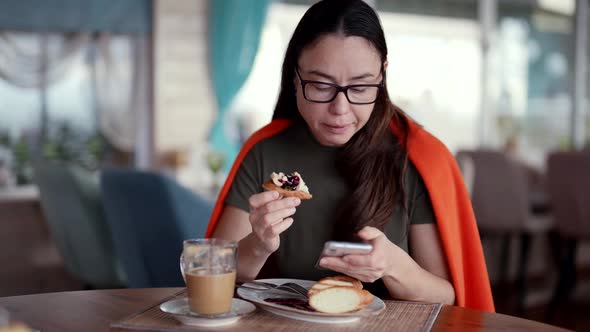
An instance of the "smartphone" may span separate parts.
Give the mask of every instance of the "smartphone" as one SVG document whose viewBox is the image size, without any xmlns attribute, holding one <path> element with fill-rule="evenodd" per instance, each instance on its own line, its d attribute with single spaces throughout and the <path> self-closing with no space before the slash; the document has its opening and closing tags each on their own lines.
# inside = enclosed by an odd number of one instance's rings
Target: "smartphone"
<svg viewBox="0 0 590 332">
<path fill-rule="evenodd" d="M 326 256 L 339 257 L 352 254 L 369 254 L 373 249 L 373 245 L 366 243 L 344 242 L 332 241 L 327 241 L 324 245 L 322 252 L 316 263 L 315 267 L 318 269 L 325 269 L 319 266 L 319 262 L 321 258 Z"/>
</svg>

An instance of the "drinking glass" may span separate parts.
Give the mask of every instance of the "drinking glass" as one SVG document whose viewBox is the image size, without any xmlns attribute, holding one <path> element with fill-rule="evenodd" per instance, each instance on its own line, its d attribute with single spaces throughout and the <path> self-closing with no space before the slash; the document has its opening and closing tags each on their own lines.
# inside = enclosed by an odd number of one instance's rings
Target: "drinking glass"
<svg viewBox="0 0 590 332">
<path fill-rule="evenodd" d="M 212 239 L 191 239 L 183 241 L 183 251 L 180 258 L 181 271 L 186 284 L 190 309 L 193 314 L 211 316 L 230 313 L 235 284 L 237 267 L 237 242 L 214 238 Z"/>
</svg>

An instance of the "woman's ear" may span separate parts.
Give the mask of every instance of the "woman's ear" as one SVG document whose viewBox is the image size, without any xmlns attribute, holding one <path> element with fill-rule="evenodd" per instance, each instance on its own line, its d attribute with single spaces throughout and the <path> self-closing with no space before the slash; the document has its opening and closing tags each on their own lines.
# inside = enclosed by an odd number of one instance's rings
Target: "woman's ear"
<svg viewBox="0 0 590 332">
<path fill-rule="evenodd" d="M 385 73 L 388 67 L 388 62 L 386 59 L 383 64 L 383 70 Z"/>
</svg>

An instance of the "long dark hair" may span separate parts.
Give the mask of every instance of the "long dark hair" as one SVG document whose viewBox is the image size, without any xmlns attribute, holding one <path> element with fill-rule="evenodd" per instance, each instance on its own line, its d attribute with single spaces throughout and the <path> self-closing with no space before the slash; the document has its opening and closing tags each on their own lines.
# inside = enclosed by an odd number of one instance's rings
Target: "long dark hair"
<svg viewBox="0 0 590 332">
<path fill-rule="evenodd" d="M 397 202 L 399 201 L 403 210 L 403 216 L 407 216 L 403 178 L 407 161 L 406 144 L 409 124 L 405 114 L 390 101 L 387 90 L 385 86 L 378 98 L 371 116 L 366 125 L 345 144 L 337 160 L 338 170 L 347 181 L 353 192 L 342 202 L 336 217 L 335 238 L 353 240 L 356 232 L 366 225 L 377 227 L 382 230 L 393 214 Z M 387 60 L 387 48 L 383 30 L 378 17 L 374 10 L 361 0 L 322 0 L 310 7 L 297 26 L 289 43 L 283 64 L 281 88 L 274 112 L 273 118 L 302 119 L 297 108 L 294 80 L 295 69 L 302 51 L 313 43 L 321 36 L 332 33 L 362 37 L 369 41 L 380 54 L 382 64 Z M 397 138 L 393 135 L 389 127 L 392 122 L 397 126 Z M 385 71 L 383 70 L 383 82 L 385 83 Z"/>
</svg>

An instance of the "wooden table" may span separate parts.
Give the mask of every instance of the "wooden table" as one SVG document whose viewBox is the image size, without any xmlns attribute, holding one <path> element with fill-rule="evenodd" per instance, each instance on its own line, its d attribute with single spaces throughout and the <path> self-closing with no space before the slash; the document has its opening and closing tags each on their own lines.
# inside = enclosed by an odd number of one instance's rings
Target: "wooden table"
<svg viewBox="0 0 590 332">
<path fill-rule="evenodd" d="M 161 300 L 182 290 L 181 288 L 155 288 L 151 289 L 129 289 L 82 291 L 18 296 L 0 298 L 0 306 L 7 308 L 13 318 L 24 322 L 35 328 L 45 332 L 58 331 L 63 332 L 76 331 L 109 331 L 109 323 L 122 319 L 134 313 L 160 302 Z M 566 331 L 556 327 L 537 322 L 500 314 L 496 314 L 444 305 L 433 327 L 433 331 L 510 330 L 528 330 L 537 332 L 546 331 Z M 234 325 L 227 328 L 215 328 L 216 331 L 233 331 L 239 329 L 239 325 Z M 323 331 L 333 327 L 337 331 L 341 325 L 321 325 Z M 295 328 L 298 321 L 284 319 Z M 257 332 L 268 331 L 262 324 Z M 289 330 L 289 326 L 285 326 L 284 330 Z"/>
</svg>

